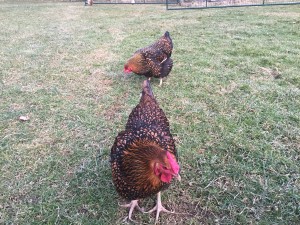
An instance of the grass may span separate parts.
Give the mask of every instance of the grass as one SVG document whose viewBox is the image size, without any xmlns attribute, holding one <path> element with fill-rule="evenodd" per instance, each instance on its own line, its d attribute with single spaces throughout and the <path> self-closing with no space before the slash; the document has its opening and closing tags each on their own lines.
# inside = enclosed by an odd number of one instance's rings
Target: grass
<svg viewBox="0 0 300 225">
<path fill-rule="evenodd" d="M 186 8 L 187 9 L 196 8 L 200 8 L 219 7 L 226 7 L 255 6 L 253 5 L 260 6 L 271 6 L 275 4 L 299 4 L 299 0 L 279 0 L 281 1 L 275 0 L 217 0 L 211 1 L 201 0 L 203 1 L 197 0 L 186 0 L 184 1 L 180 1 L 180 4 L 173 4 L 177 1 L 169 1 L 167 2 L 172 2 L 174 3 L 168 5 L 168 9 L 182 9 Z"/>
<path fill-rule="evenodd" d="M 112 5 L 84 7 L 82 3 L 0 3 L 0 58 L 1 75 L 0 123 L 0 224 L 120 224 L 128 212 L 118 206 L 118 202 L 124 202 L 116 193 L 112 184 L 109 162 L 110 149 L 117 133 L 123 129 L 129 114 L 139 100 L 140 86 L 144 78 L 133 75 L 125 77 L 122 72 L 124 62 L 135 50 L 154 41 L 167 30 L 171 33 L 175 47 L 173 55 L 174 67 L 170 75 L 159 89 L 157 80 L 152 81 L 153 91 L 169 119 L 180 157 L 182 182 L 173 184 L 163 195 L 163 202 L 166 207 L 177 212 L 172 215 L 162 214 L 160 224 L 299 224 L 300 219 L 300 135 L 300 79 L 299 74 L 300 66 L 300 8 L 296 6 L 263 7 L 185 11 L 165 11 L 164 6 L 140 5 Z M 138 224 L 153 224 L 155 216 L 136 213 L 134 217 Z M 141 201 L 146 210 L 153 205 L 155 197 Z M 20 122 L 19 116 L 28 116 L 31 120 Z"/>
</svg>

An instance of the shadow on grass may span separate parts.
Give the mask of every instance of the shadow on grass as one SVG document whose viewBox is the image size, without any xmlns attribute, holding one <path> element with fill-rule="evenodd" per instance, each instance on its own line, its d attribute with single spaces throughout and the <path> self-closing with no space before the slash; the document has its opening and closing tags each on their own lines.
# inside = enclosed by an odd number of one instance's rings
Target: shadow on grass
<svg viewBox="0 0 300 225">
<path fill-rule="evenodd" d="M 117 202 L 117 194 L 114 190 L 111 177 L 111 173 L 109 161 L 109 156 L 107 152 L 98 155 L 97 158 L 83 162 L 79 167 L 70 184 L 69 190 L 71 194 L 71 201 L 73 205 L 72 214 L 71 218 L 67 218 L 72 221 L 74 216 L 74 221 L 80 221 L 84 224 L 109 224 L 113 220 L 112 218 L 116 216 L 116 210 L 118 209 Z"/>
</svg>

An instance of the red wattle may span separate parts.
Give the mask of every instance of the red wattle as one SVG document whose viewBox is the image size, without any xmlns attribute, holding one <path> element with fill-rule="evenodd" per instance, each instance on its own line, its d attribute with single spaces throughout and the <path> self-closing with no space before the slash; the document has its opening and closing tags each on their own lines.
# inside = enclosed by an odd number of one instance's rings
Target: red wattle
<svg viewBox="0 0 300 225">
<path fill-rule="evenodd" d="M 170 183 L 172 179 L 172 175 L 170 174 L 162 174 L 161 177 L 161 181 L 165 182 L 166 183 Z"/>
</svg>

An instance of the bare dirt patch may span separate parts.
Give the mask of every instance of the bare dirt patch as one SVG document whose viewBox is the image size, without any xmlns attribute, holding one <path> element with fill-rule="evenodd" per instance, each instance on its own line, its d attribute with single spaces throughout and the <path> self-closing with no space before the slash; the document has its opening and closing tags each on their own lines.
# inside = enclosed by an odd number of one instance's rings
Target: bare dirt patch
<svg viewBox="0 0 300 225">
<path fill-rule="evenodd" d="M 114 28 L 112 27 L 108 29 L 109 32 L 112 36 L 116 42 L 120 42 L 123 41 L 123 40 L 125 36 L 123 35 L 123 31 L 121 29 L 117 28 Z"/>
<path fill-rule="evenodd" d="M 104 62 L 102 61 L 110 62 L 114 61 L 118 59 L 117 55 L 115 55 L 110 49 L 109 51 L 110 46 L 101 46 L 97 49 L 96 49 L 86 56 L 85 57 L 85 62 L 90 65 L 91 64 L 98 62 Z"/>
<path fill-rule="evenodd" d="M 90 71 L 91 73 L 90 75 L 86 77 L 86 85 L 90 88 L 98 92 L 103 91 L 105 92 L 110 90 L 113 83 L 113 81 L 107 77 L 106 78 L 106 74 L 103 70 L 99 69 L 94 69 L 96 70 Z"/>
<path fill-rule="evenodd" d="M 120 121 L 122 117 L 123 113 L 126 109 L 124 104 L 122 104 L 124 99 L 127 99 L 128 95 L 128 93 L 125 93 L 123 96 L 117 97 L 114 103 L 103 112 L 103 116 L 108 120 L 113 119 L 116 121 Z"/>
<path fill-rule="evenodd" d="M 219 91 L 217 92 L 222 95 L 223 95 L 232 93 L 238 86 L 238 84 L 237 83 L 233 81 L 234 82 L 232 82 L 228 85 L 224 87 L 221 87 Z"/>
<path fill-rule="evenodd" d="M 263 67 L 259 67 L 255 73 L 254 71 L 250 78 L 253 81 L 268 81 L 273 79 L 277 79 L 281 78 L 281 73 L 278 68 L 271 68 Z"/>
</svg>

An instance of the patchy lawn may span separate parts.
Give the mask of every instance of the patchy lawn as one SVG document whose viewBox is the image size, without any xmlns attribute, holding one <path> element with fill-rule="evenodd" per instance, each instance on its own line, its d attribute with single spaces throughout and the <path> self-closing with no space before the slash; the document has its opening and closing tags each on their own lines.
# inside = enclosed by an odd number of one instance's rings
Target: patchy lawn
<svg viewBox="0 0 300 225">
<path fill-rule="evenodd" d="M 182 183 L 175 182 L 162 196 L 163 203 L 167 208 L 175 210 L 176 214 L 162 214 L 160 224 L 299 224 L 300 210 L 300 75 L 300 7 L 294 6 L 262 7 L 181 11 L 166 11 L 163 5 L 96 5 L 84 8 L 83 3 L 0 3 L 0 65 L 1 69 L 0 76 L 0 224 L 120 224 L 128 211 L 118 206 L 118 202 L 124 202 L 118 196 L 112 184 L 109 160 L 110 149 L 118 132 L 122 130 L 133 107 L 138 103 L 143 77 L 132 75 L 125 77 L 122 71 L 124 62 L 137 49 L 151 43 L 168 30 L 174 41 L 174 68 L 162 87 L 158 87 L 159 80 L 152 80 L 153 91 L 169 119 L 172 133 L 175 137 L 180 158 Z M 133 217 L 140 224 L 154 224 L 155 215 L 136 212 Z M 154 203 L 154 197 L 142 201 L 142 205 L 148 210 Z M 29 121 L 20 121 L 19 116 L 27 116 Z"/>
</svg>

